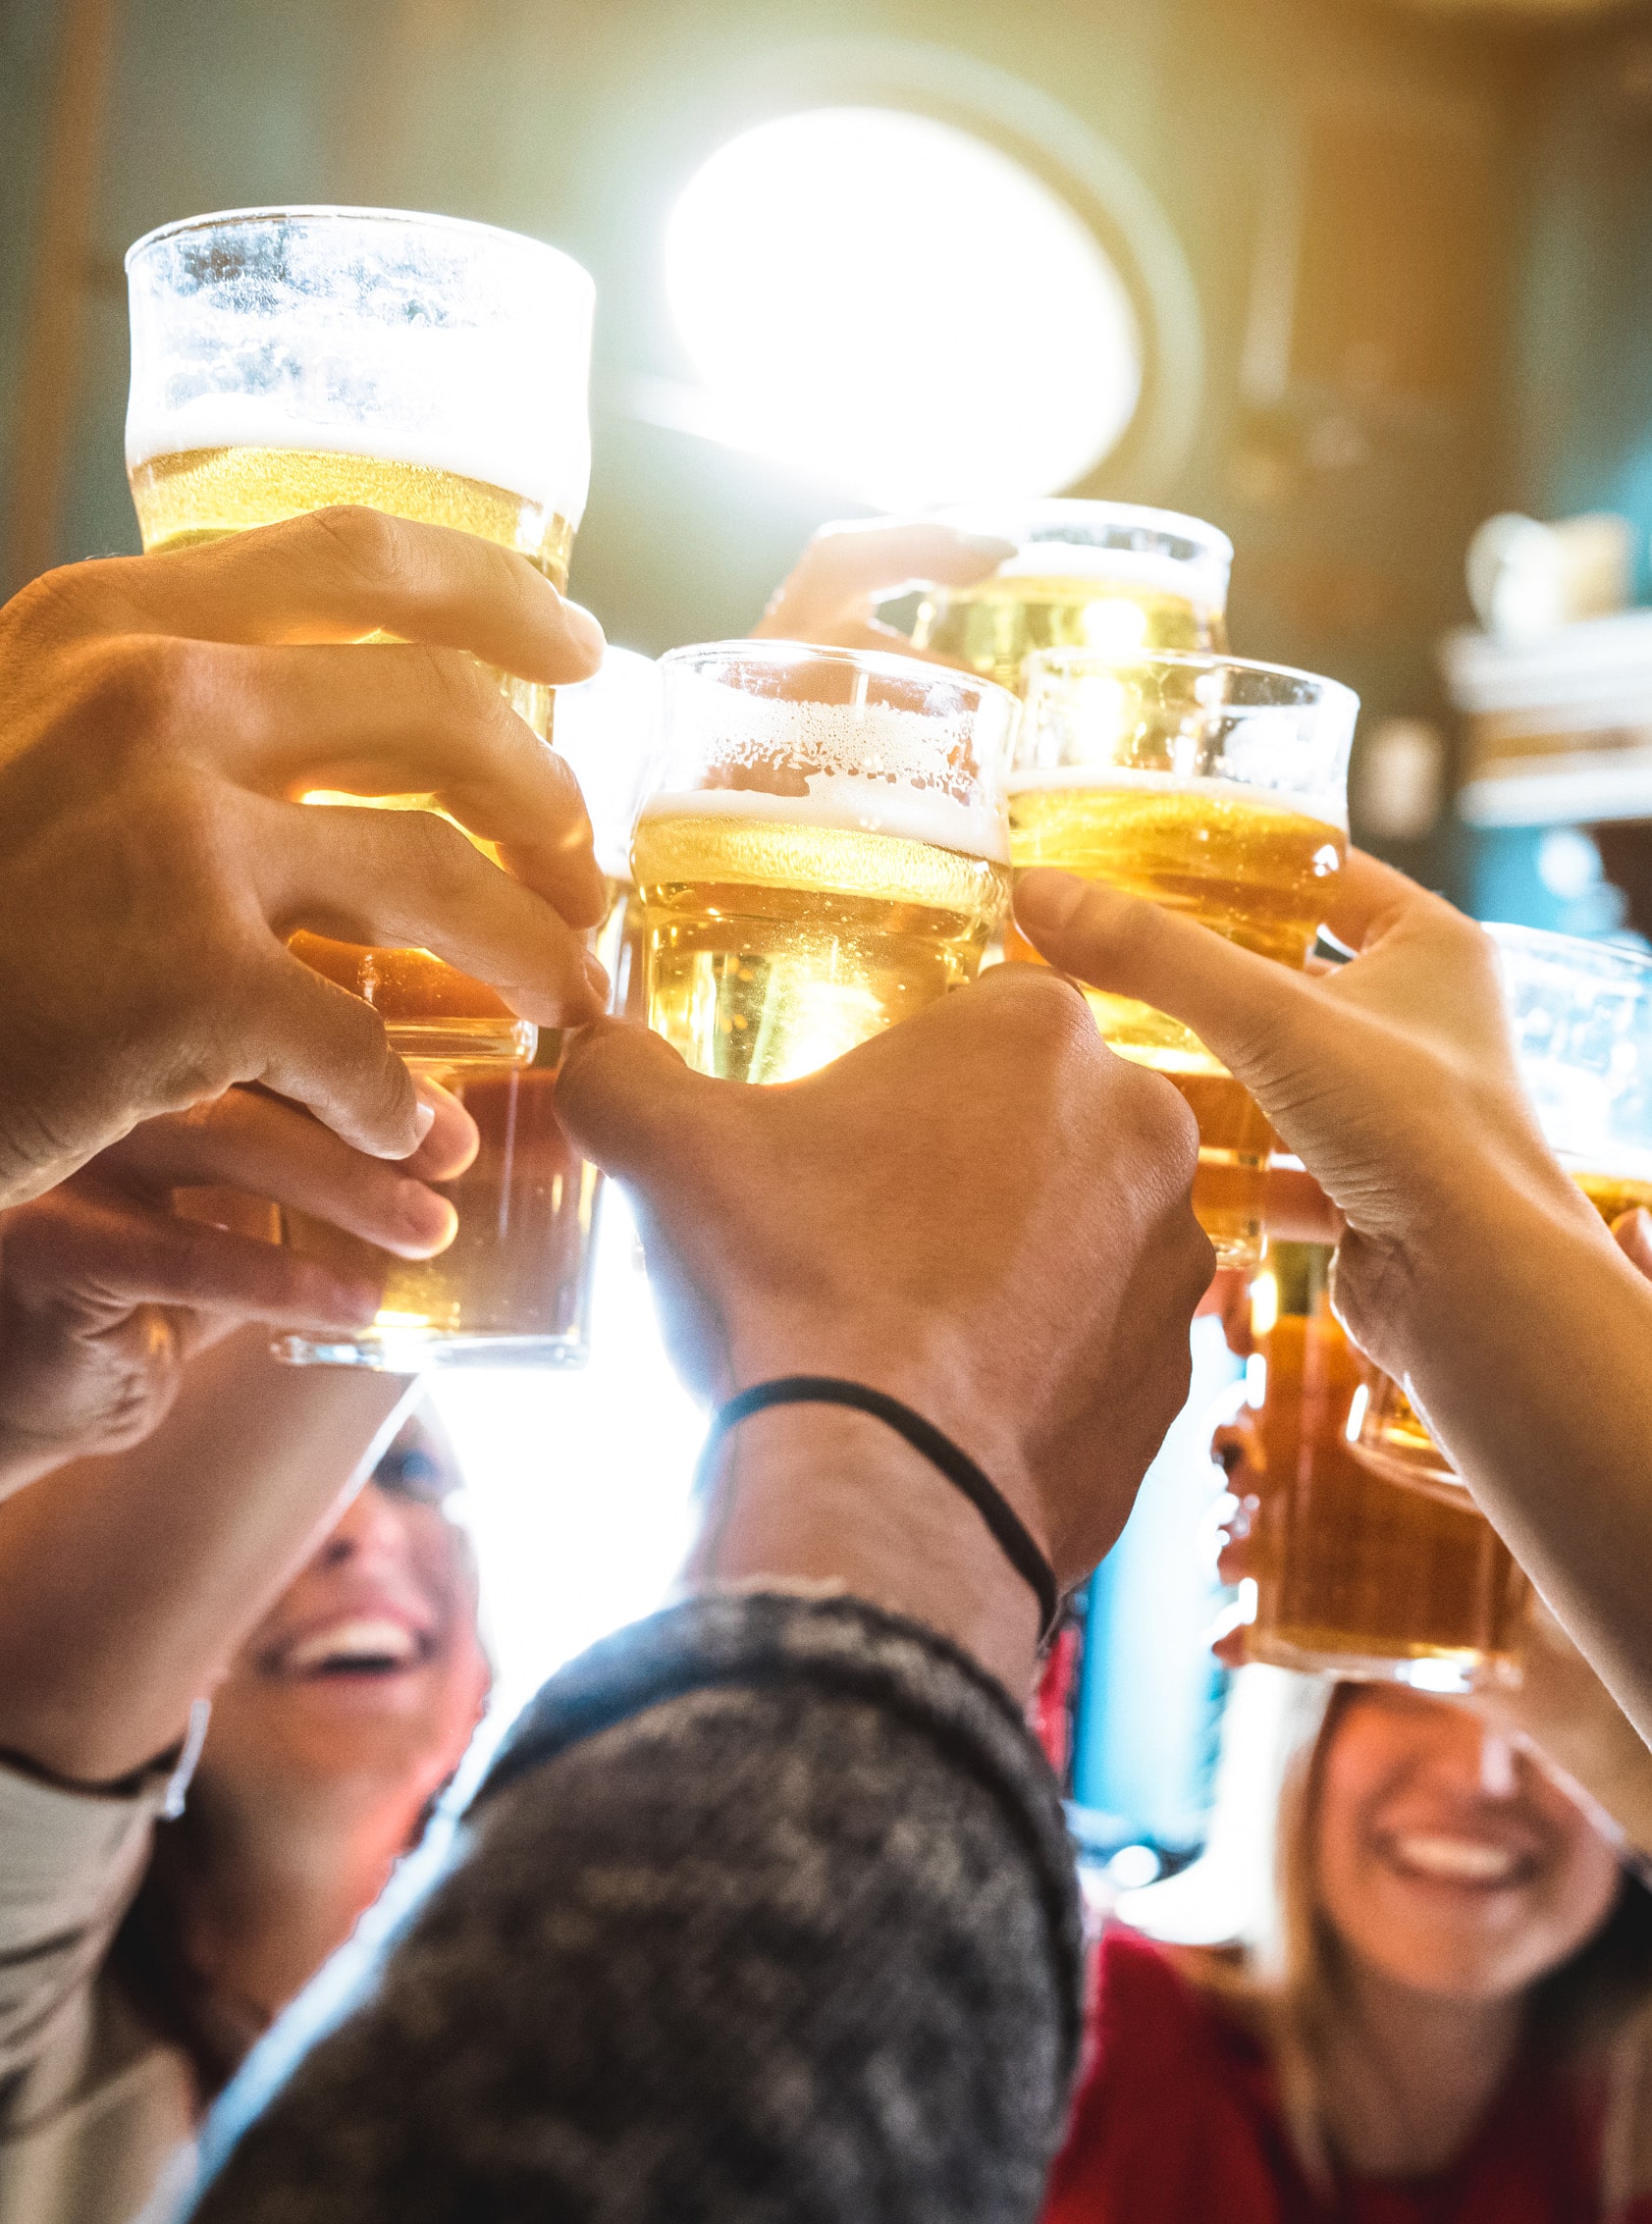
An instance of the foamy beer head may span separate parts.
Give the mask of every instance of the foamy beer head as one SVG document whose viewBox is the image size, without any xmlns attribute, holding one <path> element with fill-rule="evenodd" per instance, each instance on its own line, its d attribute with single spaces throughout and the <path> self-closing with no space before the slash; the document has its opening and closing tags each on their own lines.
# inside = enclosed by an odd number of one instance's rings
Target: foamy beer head
<svg viewBox="0 0 1652 2224">
<path fill-rule="evenodd" d="M 1007 896 L 1009 855 L 1004 787 L 1017 705 L 1000 687 L 912 661 L 796 644 L 740 642 L 678 650 L 662 660 L 665 687 L 661 755 L 635 831 L 631 866 L 643 919 L 649 1022 L 698 1070 L 744 1081 L 779 1081 L 805 1074 L 974 977 Z"/>
<path fill-rule="evenodd" d="M 583 511 L 589 479 L 588 379 L 594 286 L 580 266 L 543 242 L 484 226 L 396 211 L 298 208 L 237 211 L 189 219 L 147 235 L 127 255 L 133 356 L 125 450 L 146 550 L 187 544 L 346 500 L 478 533 L 565 575 L 567 545 Z"/>
<path fill-rule="evenodd" d="M 1178 651 L 1122 658 L 1070 650 L 1039 653 L 1028 660 L 1026 701 L 1011 778 L 1010 821 L 1014 869 L 1054 866 L 1185 913 L 1242 946 L 1295 968 L 1306 965 L 1346 853 L 1346 774 L 1359 699 L 1337 682 L 1289 668 Z M 1254 1264 L 1262 1244 L 1262 1173 L 1271 1134 L 1252 1100 L 1186 1027 L 1141 1002 L 1093 990 L 1088 994 L 1101 1032 L 1116 1050 L 1164 1072 L 1184 1089 L 1199 1122 L 1202 1154 L 1195 1206 L 1224 1264 Z M 1037 956 L 1011 927 L 1005 947 L 1011 959 Z"/>
<path fill-rule="evenodd" d="M 468 532 L 525 556 L 561 589 L 589 480 L 588 377 L 594 287 L 582 268 L 545 243 L 489 227 L 393 211 L 293 207 L 194 217 L 146 236 L 127 255 L 133 366 L 126 438 L 129 475 L 146 553 L 183 548 L 333 504 L 353 503 Z M 398 1047 L 409 1056 L 527 1058 L 535 1035 L 492 991 L 419 951 L 373 951 L 299 934 L 297 954 L 379 1009 Z M 551 689 L 501 673 L 501 689 L 543 740 L 549 732 Z M 401 797 L 401 807 L 429 807 L 428 797 Z"/>
<path fill-rule="evenodd" d="M 1225 535 L 1201 521 L 1171 512 L 1099 502 L 1051 500 L 1005 509 L 972 508 L 941 512 L 941 520 L 978 535 L 991 535 L 1014 543 L 1015 551 L 988 579 L 965 588 L 930 588 L 918 608 L 914 643 L 1011 687 L 1021 686 L 1026 659 L 1036 651 L 1067 647 L 1126 655 L 1146 649 L 1218 650 L 1225 646 L 1225 608 L 1232 549 Z"/>
<path fill-rule="evenodd" d="M 1625 946 L 1493 924 L 1486 928 L 1498 946 L 1504 994 L 1523 1083 L 1549 1143 L 1608 1225 L 1638 1206 L 1652 1209 L 1652 956 Z M 1359 1457 L 1378 1473 L 1420 1489 L 1465 1498 L 1461 1482 L 1402 1386 L 1373 1369 L 1356 1414 L 1355 1445 Z"/>
</svg>

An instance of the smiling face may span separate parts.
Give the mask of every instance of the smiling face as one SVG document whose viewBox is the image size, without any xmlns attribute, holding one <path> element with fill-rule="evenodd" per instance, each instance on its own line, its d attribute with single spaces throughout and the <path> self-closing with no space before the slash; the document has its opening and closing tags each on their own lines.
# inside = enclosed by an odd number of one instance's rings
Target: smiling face
<svg viewBox="0 0 1652 2224">
<path fill-rule="evenodd" d="M 324 1791 L 332 1785 L 378 1786 L 386 1800 L 405 1804 L 409 1830 L 426 1801 L 460 1761 L 487 1698 L 491 1673 L 477 1629 L 475 1583 L 466 1542 L 442 1508 L 457 1480 L 448 1447 L 416 1419 L 408 1423 L 340 1522 L 239 1653 L 216 1695 L 201 1766 L 202 1779 L 233 1777 L 240 1793 Z"/>
<path fill-rule="evenodd" d="M 1509 1997 L 1561 1966 L 1589 1939 L 1612 1913 L 1622 1878 L 1613 1850 L 1577 1806 L 1524 1754 L 1485 1727 L 1468 1707 L 1396 1688 L 1372 1685 L 1344 1693 L 1319 1757 L 1317 1807 L 1313 1838 L 1317 1908 L 1347 1952 L 1396 1983 L 1433 1994 L 1479 2002 Z"/>
</svg>

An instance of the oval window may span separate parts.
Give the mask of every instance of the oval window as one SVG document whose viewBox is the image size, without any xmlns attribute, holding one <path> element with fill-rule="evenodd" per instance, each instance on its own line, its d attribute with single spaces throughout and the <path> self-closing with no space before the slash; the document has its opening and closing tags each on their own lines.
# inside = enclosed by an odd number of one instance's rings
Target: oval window
<svg viewBox="0 0 1652 2224">
<path fill-rule="evenodd" d="M 1079 212 L 1029 169 L 979 136 L 926 116 L 882 108 L 837 107 L 789 114 L 745 132 L 720 147 L 690 180 L 670 216 L 665 247 L 668 301 L 721 438 L 835 482 L 869 503 L 895 508 L 982 497 L 1046 495 L 1074 485 L 1115 447 L 1136 411 L 1143 379 L 1143 346 L 1131 298 L 1118 270 Z"/>
</svg>

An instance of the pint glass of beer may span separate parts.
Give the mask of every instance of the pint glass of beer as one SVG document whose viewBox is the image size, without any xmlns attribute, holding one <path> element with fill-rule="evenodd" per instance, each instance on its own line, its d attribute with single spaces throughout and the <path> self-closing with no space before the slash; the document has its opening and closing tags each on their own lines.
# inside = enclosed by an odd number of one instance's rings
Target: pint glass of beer
<svg viewBox="0 0 1652 2224">
<path fill-rule="evenodd" d="M 698 1072 L 761 1084 L 799 1078 L 974 978 L 1007 898 L 1009 855 L 1004 787 L 1018 705 L 996 684 L 903 658 L 783 643 L 742 641 L 677 650 L 662 660 L 666 690 L 661 762 L 636 826 L 631 860 L 642 924 L 648 1020 Z"/>
<path fill-rule="evenodd" d="M 1360 1366 L 1327 1304 L 1328 1247 L 1276 1243 L 1252 1292 L 1255 1351 L 1248 1369 L 1247 1405 L 1236 1428 L 1243 1457 L 1229 1480 L 1237 1500 L 1248 1580 L 1254 1585 L 1254 1615 L 1246 1637 L 1251 1657 L 1294 1669 L 1401 1679 L 1434 1691 L 1463 1691 L 1515 1674 L 1514 1644 L 1528 1586 L 1504 1545 L 1462 1492 L 1454 1506 L 1379 1479 L 1355 1456 L 1344 1428 Z"/>
<path fill-rule="evenodd" d="M 1088 649 L 1128 656 L 1147 649 L 1219 650 L 1226 646 L 1224 611 L 1233 548 L 1215 527 L 1175 513 L 1107 503 L 1053 499 L 1001 510 L 986 507 L 942 512 L 943 522 L 1014 543 L 1015 551 L 988 579 L 965 588 L 930 588 L 916 611 L 914 644 L 1019 690 L 1026 658 L 1035 651 L 1063 648 Z"/>
<path fill-rule="evenodd" d="M 333 504 L 355 503 L 470 532 L 525 556 L 561 589 L 590 475 L 587 386 L 594 287 L 580 266 L 542 242 L 480 225 L 390 211 L 291 207 L 191 218 L 146 236 L 127 255 L 132 331 L 132 379 L 127 429 L 128 473 L 146 553 L 178 549 Z M 394 1046 L 406 1057 L 528 1062 L 535 1036 L 493 990 L 417 950 L 369 950 L 299 932 L 293 950 L 381 1012 Z M 500 674 L 506 696 L 544 741 L 549 730 L 551 689 Z M 434 809 L 432 798 L 316 794 L 308 802 Z"/>
<path fill-rule="evenodd" d="M 458 1213 L 458 1230 L 450 1248 L 431 1260 L 402 1260 L 307 1215 L 282 1209 L 278 1216 L 282 1241 L 341 1272 L 382 1276 L 383 1294 L 374 1325 L 350 1336 L 281 1335 L 273 1349 L 289 1362 L 362 1366 L 408 1373 L 459 1365 L 580 1366 L 587 1358 L 591 1277 L 601 1174 L 573 1150 L 557 1119 L 557 1071 L 548 1063 L 525 1069 L 474 1060 L 453 1068 L 426 1067 L 465 1103 L 479 1130 L 481 1147 L 468 1171 L 437 1187 Z M 540 1037 L 539 1057 L 556 1058 L 560 1037 L 548 1033 Z"/>
<path fill-rule="evenodd" d="M 458 1212 L 458 1231 L 451 1249 L 425 1262 L 402 1261 L 319 1221 L 291 1212 L 278 1215 L 280 1235 L 292 1245 L 336 1267 L 382 1281 L 383 1300 L 372 1328 L 353 1336 L 281 1338 L 277 1350 L 290 1361 L 377 1366 L 399 1371 L 471 1364 L 579 1365 L 585 1361 L 601 1174 L 572 1151 L 557 1120 L 556 1095 L 561 1034 L 542 1030 L 534 1065 L 525 1071 L 479 1059 L 424 1066 L 463 1099 L 481 1133 L 479 1155 L 466 1173 L 440 1187 Z M 613 1011 L 642 1018 L 634 902 L 628 885 L 630 837 L 644 779 L 657 752 L 662 678 L 652 660 L 613 649 L 593 679 L 559 691 L 558 743 L 580 778 L 611 901 L 597 943 L 613 984 Z"/>
<path fill-rule="evenodd" d="M 1118 659 L 1085 651 L 1049 651 L 1031 657 L 1010 795 L 1011 855 L 1016 872 L 1052 865 L 1184 912 L 1240 945 L 1294 968 L 1305 967 L 1346 854 L 1346 772 L 1359 698 L 1337 682 L 1288 668 L 1175 651 Z M 1224 1265 L 1253 1265 L 1263 1252 L 1263 1179 L 1272 1130 L 1247 1091 L 1184 1025 L 1134 1000 L 1092 989 L 1086 991 L 1104 1037 L 1119 1054 L 1160 1070 L 1182 1090 L 1199 1120 L 1201 1149 L 1194 1205 Z M 1038 957 L 1010 921 L 1006 958 Z"/>
<path fill-rule="evenodd" d="M 1504 989 L 1521 1074 L 1544 1134 L 1561 1160 L 1609 1225 L 1637 1206 L 1652 1208 L 1652 956 L 1621 945 L 1494 924 L 1485 929 L 1498 944 Z M 1405 1387 L 1373 1367 L 1356 1395 L 1350 1425 L 1359 1456 L 1377 1472 L 1414 1487 L 1464 1497 L 1464 1487 L 1413 1406 Z"/>
</svg>

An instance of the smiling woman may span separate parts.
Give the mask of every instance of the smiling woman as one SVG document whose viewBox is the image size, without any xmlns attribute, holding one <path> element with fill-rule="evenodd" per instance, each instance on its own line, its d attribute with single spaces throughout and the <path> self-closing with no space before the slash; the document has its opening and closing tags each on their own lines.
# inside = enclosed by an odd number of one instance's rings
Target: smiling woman
<svg viewBox="0 0 1652 2224">
<path fill-rule="evenodd" d="M 478 1630 L 476 1573 L 467 1536 L 448 1512 L 461 1486 L 452 1449 L 431 1418 L 416 1416 L 407 1422 L 341 1519 L 238 1653 L 214 1696 L 210 1722 L 184 1814 L 160 1829 L 146 1879 L 116 1943 L 115 1966 L 158 2026 L 184 2044 L 207 2094 L 227 2081 L 248 2048 L 378 1898 L 398 1861 L 417 1842 L 436 1797 L 460 1764 L 487 1702 L 492 1670 Z"/>
<path fill-rule="evenodd" d="M 1652 2202 L 1639 2188 L 1649 2066 L 1632 2020 L 1652 1995 L 1652 1901 L 1576 1797 L 1469 1705 L 1387 1685 L 1327 1685 L 1292 1678 L 1297 1705 L 1274 1837 L 1275 1899 L 1245 1947 L 1165 1949 L 1119 1926 L 1104 1933 L 1093 1972 L 1095 2047 L 1053 2184 L 1044 2224 L 1098 2224 L 1126 2214 L 1141 2224 L 1264 2224 L 1334 2215 L 1350 2224 L 1648 2224 Z"/>
</svg>

